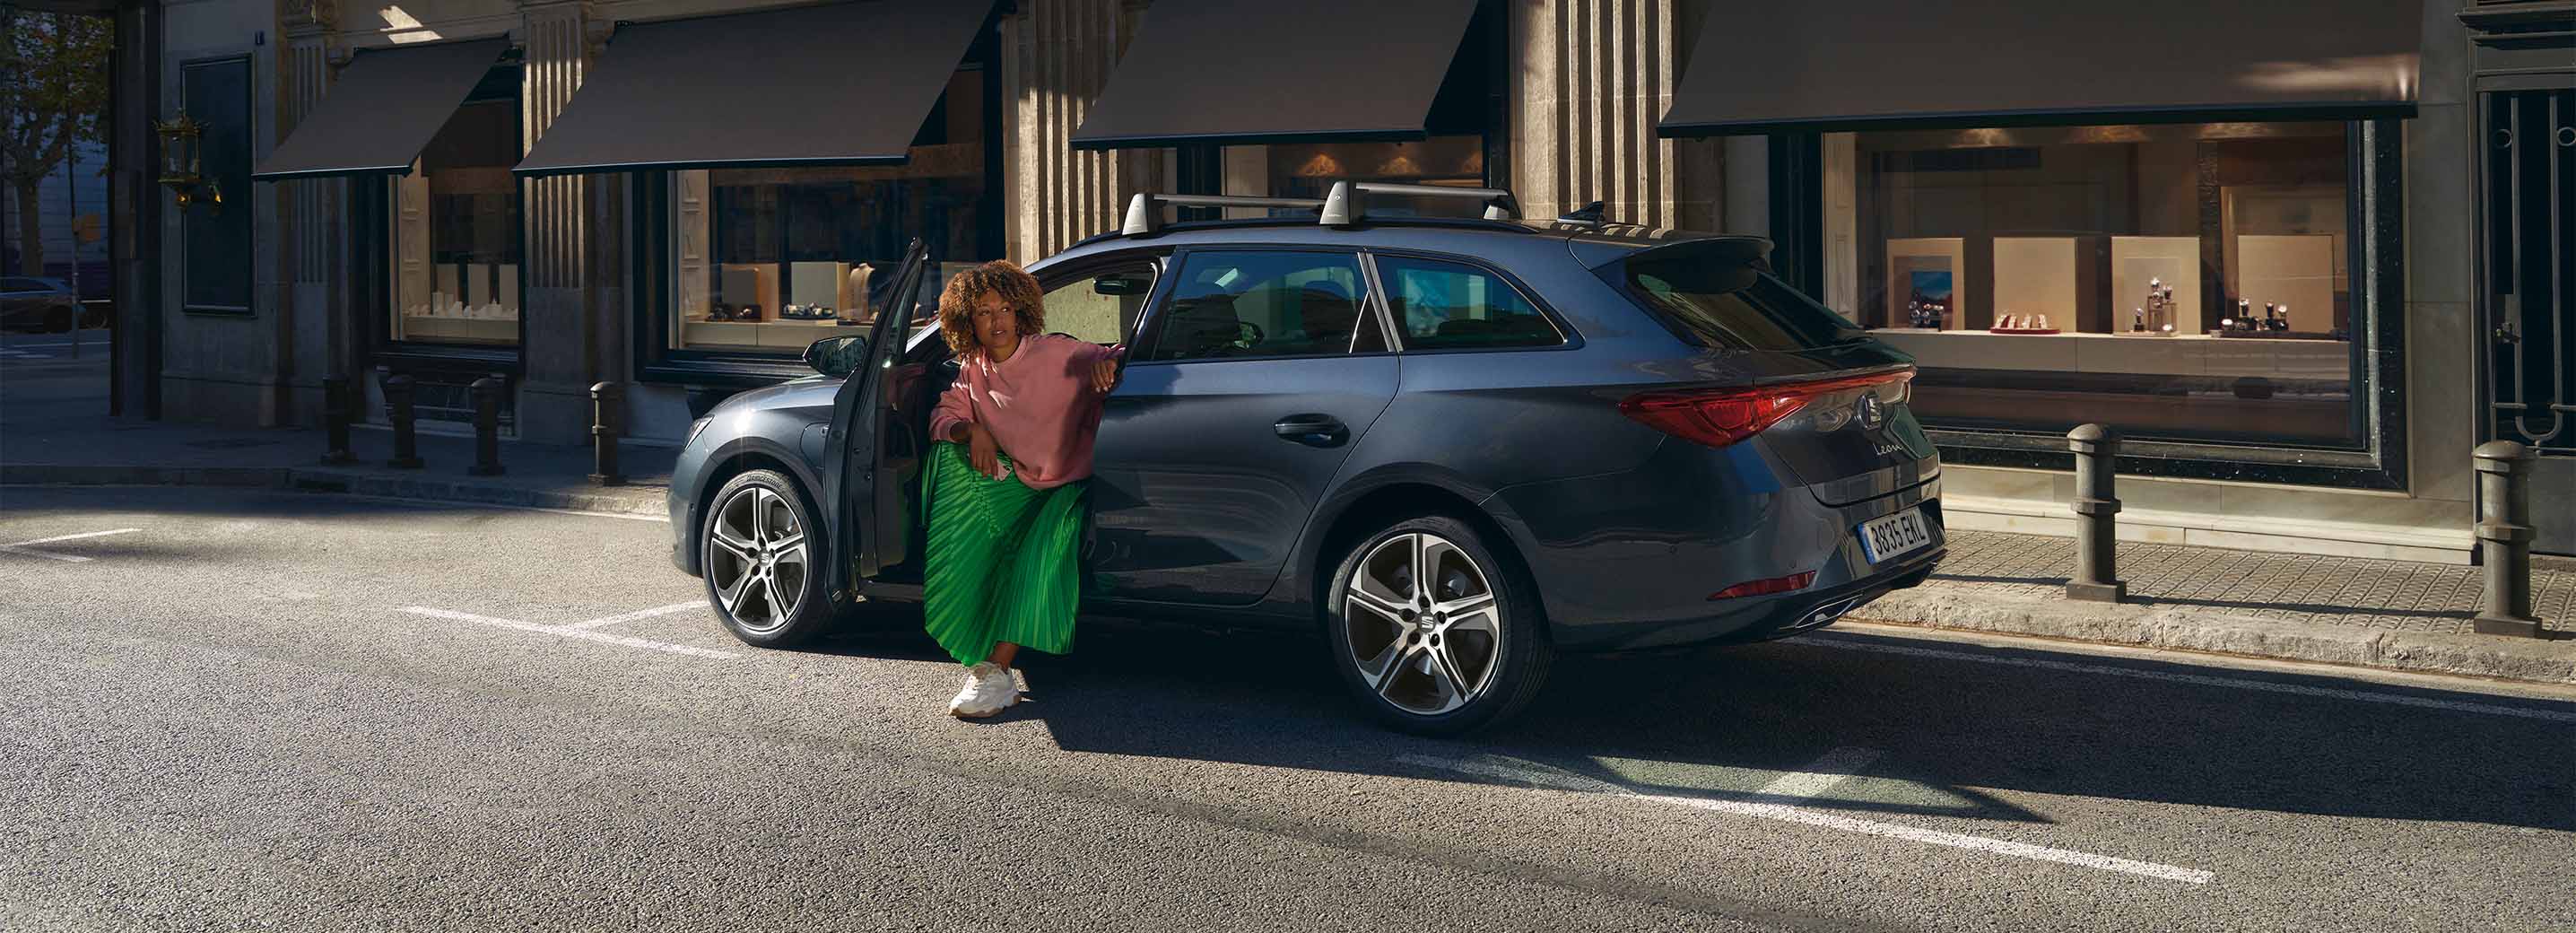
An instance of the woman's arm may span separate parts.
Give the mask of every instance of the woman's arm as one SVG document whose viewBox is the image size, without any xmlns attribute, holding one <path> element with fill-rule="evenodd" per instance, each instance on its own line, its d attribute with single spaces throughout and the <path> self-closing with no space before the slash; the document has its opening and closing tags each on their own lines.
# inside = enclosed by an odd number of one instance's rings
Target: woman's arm
<svg viewBox="0 0 2576 933">
<path fill-rule="evenodd" d="M 942 393 L 936 406 L 930 427 L 932 438 L 965 444 L 969 439 L 971 428 L 976 421 L 971 400 L 971 388 L 968 375 L 961 371 L 946 391 Z"/>
</svg>

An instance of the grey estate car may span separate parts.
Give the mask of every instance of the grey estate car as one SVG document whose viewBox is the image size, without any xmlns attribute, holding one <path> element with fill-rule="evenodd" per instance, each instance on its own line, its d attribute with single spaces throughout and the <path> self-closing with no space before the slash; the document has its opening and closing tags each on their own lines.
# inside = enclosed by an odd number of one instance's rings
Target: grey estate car
<svg viewBox="0 0 2576 933">
<path fill-rule="evenodd" d="M 1327 201 L 1140 196 L 1123 233 L 1097 235 L 1030 267 L 1045 288 L 1050 328 L 1130 347 L 1119 383 L 1103 403 L 1084 552 L 1086 614 L 1317 631 L 1353 695 L 1386 724 L 1422 734 L 1454 734 L 1506 718 L 1535 695 L 1556 653 L 1765 640 L 1824 625 L 1889 590 L 1919 584 L 1944 554 L 1937 454 L 1908 409 L 1912 362 L 1767 273 L 1767 241 L 1610 225 L 1576 214 L 1553 223 L 1371 216 L 1344 200 L 1410 187 L 1340 184 Z M 896 301 L 864 337 L 824 339 L 806 357 L 822 374 L 730 397 L 693 426 L 669 486 L 675 563 L 702 578 L 725 625 L 750 645 L 794 646 L 862 607 L 919 600 L 922 465 L 931 408 L 956 371 L 931 315 L 936 298 L 917 242 L 895 280 Z M 1159 224 L 1159 203 L 1285 208 L 1304 217 Z"/>
</svg>

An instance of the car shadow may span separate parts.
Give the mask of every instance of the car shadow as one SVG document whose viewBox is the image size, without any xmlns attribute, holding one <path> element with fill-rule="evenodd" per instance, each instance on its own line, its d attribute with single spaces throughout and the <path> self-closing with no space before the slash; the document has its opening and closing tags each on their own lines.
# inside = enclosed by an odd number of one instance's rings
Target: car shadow
<svg viewBox="0 0 2576 933">
<path fill-rule="evenodd" d="M 2246 810 L 2575 830 L 2576 705 L 2286 673 L 2230 670 L 2030 648 L 1994 648 L 1838 632 L 1764 645 L 1661 655 L 1564 657 L 1546 689 L 1516 721 L 1460 739 L 1431 739 L 1390 732 L 1371 721 L 1332 674 L 1320 641 L 1267 631 L 1210 632 L 1175 626 L 1086 619 L 1076 653 L 1024 658 L 1030 701 L 993 721 L 1040 721 L 1063 750 L 1442 780 L 1483 780 L 1421 763 L 1428 759 L 1512 759 L 1638 793 L 1752 799 L 1761 782 L 1847 747 L 1876 753 L 1864 777 L 1905 783 L 1912 791 L 1868 799 L 1810 798 L 1808 806 L 1870 813 L 1915 813 L 2022 822 L 2046 820 L 1996 793 L 2136 800 Z M 892 631 L 839 642 L 838 649 L 877 656 L 939 657 L 924 639 Z M 2321 692 L 2356 690 L 2418 702 L 2527 710 L 2551 719 L 2369 701 Z M 2226 685 L 2234 680 L 2278 685 L 2267 691 Z"/>
</svg>

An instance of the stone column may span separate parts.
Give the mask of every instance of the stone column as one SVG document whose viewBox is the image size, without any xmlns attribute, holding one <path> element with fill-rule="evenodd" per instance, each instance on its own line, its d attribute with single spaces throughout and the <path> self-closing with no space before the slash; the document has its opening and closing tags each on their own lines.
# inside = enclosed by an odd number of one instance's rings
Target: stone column
<svg viewBox="0 0 2576 933">
<path fill-rule="evenodd" d="M 299 425 L 317 423 L 322 410 L 321 379 L 348 376 L 356 369 L 356 313 L 341 257 L 346 181 L 335 177 L 274 183 L 278 221 L 278 287 L 277 316 L 279 408 L 281 422 Z M 282 142 L 320 102 L 349 53 L 337 40 L 338 10 L 337 0 L 281 0 L 276 142 Z"/>
<path fill-rule="evenodd" d="M 1005 220 L 1008 257 L 1024 264 L 1043 258 L 1084 237 L 1117 227 L 1126 196 L 1151 183 L 1160 168 L 1148 151 L 1074 151 L 1068 143 L 1113 70 L 1142 5 L 1131 0 L 1024 0 L 1002 26 L 1001 46 L 1005 136 L 1003 178 L 1009 199 Z"/>
<path fill-rule="evenodd" d="M 622 301 L 605 308 L 608 297 L 622 298 L 623 291 L 600 279 L 604 268 L 623 264 L 593 254 L 622 244 L 622 231 L 598 229 L 601 212 L 593 201 L 606 188 L 602 176 L 575 174 L 538 179 L 523 183 L 523 274 L 525 281 L 523 379 L 518 387 L 517 426 L 521 438 L 567 444 L 582 442 L 589 429 L 589 387 L 600 379 L 602 316 L 626 314 Z M 522 145 L 532 148 L 581 86 L 589 65 L 604 44 L 609 23 L 600 20 L 591 0 L 521 0 L 525 57 L 522 90 Z"/>
<path fill-rule="evenodd" d="M 1688 42 L 1675 0 L 1512 0 L 1509 52 L 1517 61 L 1510 132 L 1513 141 L 1515 177 L 1509 180 L 1529 217 L 1550 217 L 1601 199 L 1613 221 L 1653 226 L 1713 226 L 1713 189 L 1721 183 L 1718 142 L 1680 143 L 1655 137 L 1655 125 L 1667 109 Z"/>
</svg>

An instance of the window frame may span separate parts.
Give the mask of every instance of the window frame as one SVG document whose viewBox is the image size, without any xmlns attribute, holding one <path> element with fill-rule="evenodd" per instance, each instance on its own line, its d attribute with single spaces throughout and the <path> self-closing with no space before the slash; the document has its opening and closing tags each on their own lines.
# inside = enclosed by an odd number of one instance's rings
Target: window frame
<svg viewBox="0 0 2576 933">
<path fill-rule="evenodd" d="M 1191 364 L 1351 358 L 1399 354 L 1393 335 L 1387 328 L 1387 311 L 1364 257 L 1365 249 L 1350 245 L 1262 244 L 1191 245 L 1174 248 L 1165 262 L 1167 271 L 1159 278 L 1129 345 L 1127 366 L 1187 365 Z M 1362 299 L 1388 339 L 1385 350 L 1354 351 L 1359 332 L 1355 323 L 1351 341 L 1342 352 L 1178 359 L 1152 359 L 1161 334 L 1152 326 L 1160 323 L 1190 257 L 1205 253 L 1310 253 L 1348 256 L 1358 272 L 1357 284 L 1368 294 Z"/>
<path fill-rule="evenodd" d="M 1395 352 L 1419 355 L 1555 351 L 1578 350 L 1584 344 L 1580 334 L 1548 304 L 1538 298 L 1535 290 L 1509 272 L 1474 257 L 1432 251 L 1401 248 L 1366 248 L 1362 250 L 1374 291 L 1378 292 L 1382 326 L 1386 327 L 1390 346 Z M 1406 333 L 1393 319 L 1391 304 L 1384 299 L 1387 290 L 1375 260 L 1381 255 L 1394 258 L 1443 262 L 1471 268 L 1502 282 L 1537 313 L 1557 334 L 1558 342 L 1550 345 L 1483 347 L 1412 347 L 1405 344 Z"/>
<path fill-rule="evenodd" d="M 380 213 L 369 221 L 372 228 L 386 231 L 379 261 L 380 281 L 374 289 L 384 303 L 370 330 L 378 355 L 414 359 L 468 360 L 484 366 L 500 366 L 517 375 L 528 336 L 528 294 L 532 277 L 527 260 L 530 218 L 526 210 L 530 180 L 515 173 L 511 175 L 519 220 L 515 261 L 519 268 L 517 336 L 510 345 L 409 339 L 396 337 L 392 319 L 400 313 L 398 269 L 400 245 L 394 227 L 398 219 L 397 175 L 363 176 L 352 183 L 369 185 L 379 192 Z M 495 74 L 505 71 L 524 78 L 524 64 L 515 53 L 498 60 L 457 107 L 508 101 L 520 115 L 512 142 L 513 149 L 525 149 L 524 80 L 508 81 L 508 95 L 484 94 L 484 88 L 494 84 Z"/>
<path fill-rule="evenodd" d="M 2409 487 L 2405 341 L 2404 122 L 2396 117 L 2345 121 L 2347 260 L 2356 314 L 2368 317 L 2353 328 L 2349 346 L 2356 376 L 2351 403 L 2362 438 L 2357 446 L 2258 444 L 2231 441 L 2124 437 L 2115 471 L 2128 475 L 2398 491 Z M 2075 463 L 2062 434 L 2032 429 L 1927 425 L 1923 426 L 1946 463 L 2069 471 Z M 1773 208 L 1823 204 L 1821 173 L 1808 171 L 1773 180 Z M 1793 231 L 1783 244 L 1789 260 L 1823 254 L 1821 226 Z M 2112 122 L 2070 118 L 2061 125 Z"/>
<path fill-rule="evenodd" d="M 245 214 L 244 241 L 250 243 L 241 271 L 244 300 L 243 306 L 199 304 L 189 302 L 190 241 L 187 210 L 176 211 L 178 223 L 178 284 L 176 295 L 181 313 L 200 316 L 246 318 L 257 317 L 259 250 L 256 245 L 257 217 Z M 259 134 L 258 89 L 260 81 L 258 65 L 250 53 L 236 53 L 181 60 L 177 85 L 180 115 L 189 114 L 188 77 L 191 68 L 239 63 L 243 69 L 243 138 L 255 155 Z M 254 179 L 233 196 L 234 211 L 256 211 L 251 189 L 259 184 Z M 254 159 L 245 158 L 246 169 Z"/>
</svg>

